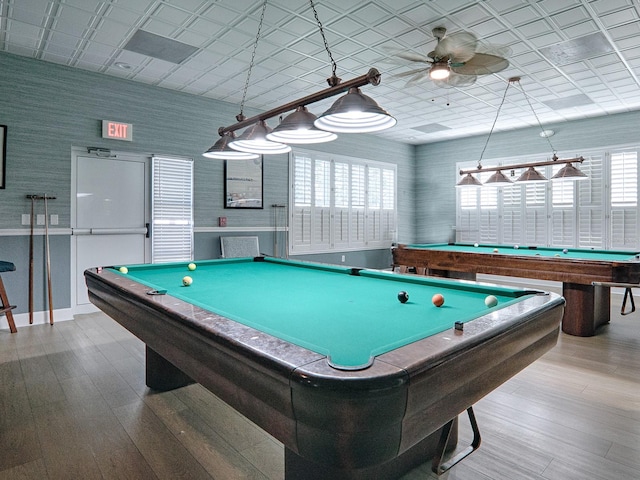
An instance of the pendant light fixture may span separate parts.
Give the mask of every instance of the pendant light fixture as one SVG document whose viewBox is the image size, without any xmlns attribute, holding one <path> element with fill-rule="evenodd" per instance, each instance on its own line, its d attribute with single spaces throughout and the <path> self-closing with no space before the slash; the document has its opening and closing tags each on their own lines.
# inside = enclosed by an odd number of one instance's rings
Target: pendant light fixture
<svg viewBox="0 0 640 480">
<path fill-rule="evenodd" d="M 234 132 L 228 132 L 221 136 L 221 138 L 203 154 L 204 157 L 216 159 L 241 160 L 250 160 L 259 158 L 258 154 L 244 152 L 233 149 L 229 147 L 229 143 L 235 138 Z"/>
<path fill-rule="evenodd" d="M 554 133 L 550 130 L 544 130 L 536 113 L 528 97 L 520 85 L 522 91 L 541 130 L 541 137 L 546 138 L 553 152 L 552 160 L 487 168 L 482 166 L 482 159 L 494 129 L 508 90 L 512 83 L 519 83 L 521 77 L 510 77 L 498 109 L 494 121 L 475 169 L 463 170 L 459 172 L 463 177 L 456 186 L 468 186 L 473 184 L 469 179 L 473 174 L 488 171 L 496 172 L 486 181 L 484 185 L 497 186 L 514 183 L 512 181 L 502 174 L 502 170 L 511 170 L 512 174 L 517 169 L 526 169 L 518 178 L 515 183 L 535 183 L 548 182 L 547 178 L 534 168 L 551 165 L 566 164 L 552 178 L 552 180 L 578 180 L 588 178 L 584 173 L 571 164 L 576 163 L 582 163 L 585 158 L 579 157 L 559 160 L 549 138 Z"/>
<path fill-rule="evenodd" d="M 374 132 L 391 127 L 396 124 L 396 119 L 383 109 L 371 98 L 361 92 L 360 87 L 370 84 L 376 86 L 380 84 L 381 73 L 373 67 L 368 73 L 344 83 L 336 74 L 337 66 L 329 49 L 327 41 L 313 1 L 309 0 L 333 68 L 332 76 L 327 80 L 329 88 L 288 103 L 247 119 L 243 114 L 243 109 L 263 20 L 267 1 L 265 0 L 243 94 L 240 114 L 236 116 L 237 123 L 227 127 L 219 127 L 218 134 L 225 139 L 221 144 L 221 139 L 203 155 L 212 158 L 232 158 L 222 156 L 233 151 L 257 154 L 286 153 L 292 149 L 288 144 L 305 144 L 325 142 L 335 140 L 337 132 L 350 133 Z M 335 102 L 332 107 L 317 118 L 306 107 L 311 104 L 345 92 L 346 94 Z M 283 119 L 278 126 L 273 129 L 267 126 L 266 120 L 283 114 L 291 110 L 295 111 Z M 244 127 L 249 127 L 238 137 L 228 135 Z"/>
<path fill-rule="evenodd" d="M 291 147 L 283 143 L 271 141 L 266 136 L 272 131 L 266 124 L 264 120 L 260 120 L 245 130 L 243 134 L 229 144 L 231 148 L 243 152 L 258 154 L 276 154 L 291 152 Z"/>
<path fill-rule="evenodd" d="M 308 144 L 328 142 L 337 139 L 337 135 L 331 132 L 319 129 L 314 124 L 317 117 L 309 111 L 303 106 L 299 106 L 294 113 L 290 114 L 281 121 L 279 125 L 272 130 L 266 137 L 270 140 L 284 143 L 299 144 Z"/>
<path fill-rule="evenodd" d="M 335 101 L 333 105 L 315 120 L 315 126 L 321 129 L 333 132 L 342 133 L 363 133 L 379 131 L 392 127 L 396 124 L 396 119 L 384 110 L 369 96 L 363 94 L 358 87 L 351 87 L 347 94 Z"/>
<path fill-rule="evenodd" d="M 569 180 L 574 181 L 588 179 L 588 176 L 578 169 L 571 164 L 573 163 L 566 163 L 550 180 L 555 181 Z"/>
<path fill-rule="evenodd" d="M 509 178 L 504 175 L 500 169 L 493 174 L 485 181 L 484 185 L 491 186 L 503 186 L 506 184 L 510 184 L 513 182 Z"/>
</svg>

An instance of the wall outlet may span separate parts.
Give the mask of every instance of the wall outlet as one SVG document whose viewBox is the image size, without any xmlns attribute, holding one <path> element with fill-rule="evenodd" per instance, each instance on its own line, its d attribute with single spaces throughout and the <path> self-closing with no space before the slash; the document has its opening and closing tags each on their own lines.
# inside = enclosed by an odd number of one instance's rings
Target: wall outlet
<svg viewBox="0 0 640 480">
<path fill-rule="evenodd" d="M 342 264 L 343 263 L 347 260 L 346 259 L 345 255 L 342 255 L 341 260 Z"/>
<path fill-rule="evenodd" d="M 36 220 L 37 225 L 44 225 L 45 223 L 45 215 L 43 214 L 37 214 Z"/>
<path fill-rule="evenodd" d="M 50 224 L 53 225 L 58 225 L 59 223 L 59 215 L 57 214 L 51 214 L 50 219 Z"/>
<path fill-rule="evenodd" d="M 21 217 L 21 224 L 24 225 L 30 225 L 30 222 L 31 218 L 30 214 L 22 214 Z"/>
<path fill-rule="evenodd" d="M 218 217 L 218 226 L 221 227 L 226 227 L 227 225 L 227 217 Z"/>
</svg>

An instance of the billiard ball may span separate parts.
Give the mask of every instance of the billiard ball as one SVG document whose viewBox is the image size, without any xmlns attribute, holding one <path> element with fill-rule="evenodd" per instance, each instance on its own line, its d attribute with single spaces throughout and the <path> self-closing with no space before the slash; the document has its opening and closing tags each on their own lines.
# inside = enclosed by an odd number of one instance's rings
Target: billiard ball
<svg viewBox="0 0 640 480">
<path fill-rule="evenodd" d="M 188 276 L 184 276 L 182 280 L 183 285 L 185 286 L 189 286 L 191 285 L 193 281 L 192 277 Z"/>
<path fill-rule="evenodd" d="M 189 263 L 187 267 L 188 269 L 188 270 L 192 271 L 196 269 L 196 264 L 194 263 Z"/>
<path fill-rule="evenodd" d="M 564 248 L 562 252 L 565 254 L 569 253 L 568 252 L 568 249 Z"/>
<path fill-rule="evenodd" d="M 496 248 L 494 248 L 493 251 L 494 253 L 498 253 L 500 251 Z"/>
<path fill-rule="evenodd" d="M 122 274 L 127 274 L 128 272 L 128 268 L 124 266 L 123 266 L 119 268 L 119 272 L 124 273 Z"/>
<path fill-rule="evenodd" d="M 476 248 L 480 245 L 478 243 L 474 243 L 474 247 L 476 247 Z"/>
<path fill-rule="evenodd" d="M 443 295 L 438 293 L 438 294 L 433 295 L 432 299 L 432 303 L 437 307 L 441 307 L 444 303 L 445 300 L 444 299 Z"/>
<path fill-rule="evenodd" d="M 402 303 L 404 304 L 405 303 L 408 301 L 409 297 L 408 293 L 405 291 L 400 291 L 397 296 L 398 300 Z"/>
<path fill-rule="evenodd" d="M 553 256 L 557 257 L 560 257 L 560 254 L 557 253 Z"/>
<path fill-rule="evenodd" d="M 484 301 L 486 306 L 490 308 L 496 306 L 498 303 L 498 299 L 493 295 L 488 295 L 485 299 Z"/>
<path fill-rule="evenodd" d="M 519 245 L 515 244 L 517 245 L 514 245 L 514 249 L 519 249 Z"/>
</svg>

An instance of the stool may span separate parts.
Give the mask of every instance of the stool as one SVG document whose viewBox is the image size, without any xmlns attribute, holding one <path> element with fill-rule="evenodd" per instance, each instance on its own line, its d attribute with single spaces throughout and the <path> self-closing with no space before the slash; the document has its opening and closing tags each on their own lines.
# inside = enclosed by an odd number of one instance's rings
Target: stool
<svg viewBox="0 0 640 480">
<path fill-rule="evenodd" d="M 15 306 L 10 305 L 4 285 L 2 281 L 2 277 L 0 275 L 0 315 L 5 315 L 7 319 L 11 333 L 16 333 L 17 331 L 14 320 L 12 312 Z M 12 271 L 15 271 L 15 266 L 13 263 L 2 261 L 0 261 L 0 273 Z"/>
<path fill-rule="evenodd" d="M 593 286 L 616 287 L 625 288 L 625 290 L 622 304 L 620 314 L 624 316 L 633 313 L 636 309 L 632 289 L 635 288 L 640 288 L 640 284 L 630 283 L 603 282 L 592 282 Z M 630 302 L 630 310 L 626 308 L 627 303 L 628 299 Z"/>
</svg>

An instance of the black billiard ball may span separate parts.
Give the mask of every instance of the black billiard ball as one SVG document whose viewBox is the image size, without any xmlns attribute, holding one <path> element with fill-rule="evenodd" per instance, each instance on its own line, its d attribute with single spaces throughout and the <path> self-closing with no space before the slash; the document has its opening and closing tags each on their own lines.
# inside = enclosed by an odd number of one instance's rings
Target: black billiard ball
<svg viewBox="0 0 640 480">
<path fill-rule="evenodd" d="M 398 294 L 398 299 L 401 303 L 405 303 L 408 301 L 409 297 L 408 293 L 405 291 L 400 291 Z"/>
</svg>

